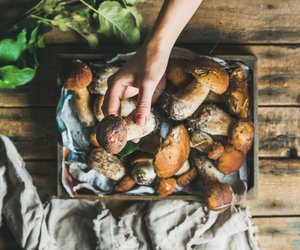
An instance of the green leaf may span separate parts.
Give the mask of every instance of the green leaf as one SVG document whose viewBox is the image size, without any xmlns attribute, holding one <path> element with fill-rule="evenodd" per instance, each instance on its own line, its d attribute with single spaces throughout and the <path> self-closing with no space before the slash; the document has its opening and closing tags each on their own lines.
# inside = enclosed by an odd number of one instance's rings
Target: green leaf
<svg viewBox="0 0 300 250">
<path fill-rule="evenodd" d="M 12 63 L 17 61 L 20 57 L 23 52 L 27 47 L 26 42 L 26 31 L 24 30 L 20 32 L 16 41 L 12 39 L 5 39 L 1 41 L 0 42 L 0 64 L 3 64 L 1 65 Z"/>
<path fill-rule="evenodd" d="M 122 157 L 125 157 L 131 154 L 137 150 L 138 148 L 138 143 L 135 143 L 131 141 L 128 141 L 126 144 L 126 145 L 121 151 L 118 155 Z"/>
<path fill-rule="evenodd" d="M 134 17 L 135 18 L 136 26 L 140 28 L 141 24 L 143 20 L 143 19 L 142 15 L 141 15 L 136 7 L 132 6 L 131 7 L 127 7 L 127 8 L 131 13 Z"/>
<path fill-rule="evenodd" d="M 56 26 L 63 31 L 66 31 L 73 30 L 82 36 L 89 43 L 90 47 L 94 48 L 98 46 L 98 40 L 97 36 L 93 32 L 93 30 L 89 22 L 88 18 L 83 17 L 76 13 L 71 13 L 73 14 L 67 13 L 69 14 L 62 14 L 58 15 L 53 19 L 52 24 Z"/>
<path fill-rule="evenodd" d="M 140 39 L 140 32 L 137 23 L 136 18 L 128 8 L 122 6 L 119 2 L 109 1 L 105 1 L 100 4 L 98 11 L 100 26 L 100 32 L 104 33 L 106 36 L 110 37 L 114 36 L 118 38 L 122 41 L 126 43 L 131 44 L 137 43 Z"/>
<path fill-rule="evenodd" d="M 35 74 L 35 69 L 30 68 L 26 68 L 20 69 L 15 66 L 11 65 L 7 65 L 0 68 L 0 88 L 15 88 L 15 87 L 23 85 L 29 82 L 34 78 Z"/>
<path fill-rule="evenodd" d="M 143 3 L 146 1 L 144 0 L 125 0 L 126 3 L 130 5 L 134 5 L 139 3 Z"/>
</svg>

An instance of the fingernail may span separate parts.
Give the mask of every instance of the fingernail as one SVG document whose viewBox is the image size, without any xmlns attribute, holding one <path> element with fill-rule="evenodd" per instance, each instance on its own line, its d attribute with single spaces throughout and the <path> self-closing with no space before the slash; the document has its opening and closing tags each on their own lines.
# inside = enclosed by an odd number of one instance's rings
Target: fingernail
<svg viewBox="0 0 300 250">
<path fill-rule="evenodd" d="M 146 116 L 142 114 L 140 114 L 136 116 L 136 123 L 141 126 L 144 126 L 146 122 Z"/>
</svg>

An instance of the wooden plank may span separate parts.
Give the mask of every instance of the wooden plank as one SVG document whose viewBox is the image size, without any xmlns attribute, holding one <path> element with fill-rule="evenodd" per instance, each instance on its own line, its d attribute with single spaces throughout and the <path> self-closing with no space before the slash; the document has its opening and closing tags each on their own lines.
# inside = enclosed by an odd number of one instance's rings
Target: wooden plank
<svg viewBox="0 0 300 250">
<path fill-rule="evenodd" d="M 205 0 L 187 25 L 178 39 L 180 43 L 213 43 L 217 42 L 224 43 L 299 43 L 300 39 L 300 16 L 299 18 L 300 6 L 298 0 L 285 0 L 287 1 L 273 0 L 264 1 L 258 0 L 253 0 L 249 5 L 249 1 L 241 0 L 228 3 L 227 1 L 217 0 Z M 144 39 L 152 27 L 161 7 L 163 1 L 151 0 L 147 0 L 145 4 L 140 4 L 138 8 L 143 16 L 142 33 Z M 55 30 L 47 35 L 47 43 L 72 43 L 82 41 L 77 35 L 75 39 L 74 34 L 62 32 Z M 104 38 L 102 42 L 108 43 L 117 42 L 115 38 L 112 42 Z"/>
<path fill-rule="evenodd" d="M 297 107 L 293 108 L 285 108 L 279 107 L 273 108 L 259 108 L 258 114 L 259 126 L 259 157 L 291 157 L 300 156 L 300 121 L 299 123 L 300 115 L 300 108 Z"/>
<path fill-rule="evenodd" d="M 300 215 L 300 201 L 299 196 L 300 184 L 299 180 L 300 176 L 300 159 L 294 160 L 288 159 L 290 160 L 260 160 L 259 163 L 258 192 L 257 199 L 247 201 L 246 203 L 252 214 L 256 216 L 283 215 Z"/>
<path fill-rule="evenodd" d="M 279 250 L 285 249 L 286 250 L 291 250 L 300 249 L 300 217 L 278 217 L 276 218 L 254 218 L 253 220 L 254 224 L 258 226 L 258 241 L 262 249 Z"/>
<path fill-rule="evenodd" d="M 213 54 L 254 54 L 257 58 L 258 67 L 257 78 L 258 76 L 259 105 L 295 105 L 300 106 L 300 77 L 298 72 L 300 72 L 300 48 L 295 46 L 294 47 L 280 46 L 219 46 L 215 49 Z M 56 87 L 57 65 L 57 54 L 62 53 L 92 53 L 97 54 L 102 53 L 114 55 L 120 52 L 130 51 L 129 49 L 119 46 L 103 46 L 99 49 L 95 51 L 89 50 L 86 46 L 72 45 L 66 46 L 48 46 L 41 59 L 42 65 L 36 78 L 33 82 L 13 90 L 0 90 L 0 106 L 5 107 L 55 107 L 57 103 L 59 91 Z M 212 50 L 213 46 L 185 46 L 201 54 L 207 54 Z"/>
<path fill-rule="evenodd" d="M 34 159 L 56 159 L 56 145 L 58 137 L 56 136 L 56 132 L 55 109 L 51 108 L 43 109 L 45 108 L 31 109 L 23 108 L 25 109 L 2 108 L 0 111 L 0 133 L 10 137 L 15 144 L 22 157 L 27 160 Z"/>
</svg>

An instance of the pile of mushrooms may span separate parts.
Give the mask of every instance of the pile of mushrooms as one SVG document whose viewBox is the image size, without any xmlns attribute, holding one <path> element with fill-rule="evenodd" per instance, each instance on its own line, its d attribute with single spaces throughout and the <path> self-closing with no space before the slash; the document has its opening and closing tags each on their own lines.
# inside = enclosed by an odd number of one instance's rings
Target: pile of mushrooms
<svg viewBox="0 0 300 250">
<path fill-rule="evenodd" d="M 219 210 L 230 206 L 234 200 L 234 193 L 229 184 L 223 183 L 224 176 L 239 170 L 253 144 L 254 129 L 252 121 L 248 118 L 250 101 L 246 77 L 243 68 L 237 65 L 234 69 L 227 69 L 212 59 L 204 57 L 199 57 L 192 60 L 175 59 L 170 61 L 166 72 L 167 86 L 153 107 L 148 121 L 144 127 L 137 125 L 134 120 L 135 99 L 123 100 L 121 104 L 121 112 L 119 116 L 111 115 L 104 117 L 101 108 L 107 88 L 107 78 L 119 69 L 113 66 L 107 66 L 93 71 L 88 65 L 82 62 L 73 62 L 61 76 L 64 86 L 74 92 L 74 104 L 79 120 L 83 126 L 91 127 L 90 141 L 93 148 L 88 157 L 88 166 L 116 182 L 114 192 L 126 192 L 139 185 L 153 187 L 159 196 L 166 196 L 189 185 L 193 182 L 201 181 L 206 191 L 206 205 L 213 210 Z M 136 151 L 128 156 L 124 157 L 119 154 L 129 141 L 137 138 L 141 138 Z M 169 124 L 171 128 L 163 136 L 161 132 L 162 123 Z M 223 101 L 211 103 L 211 93 L 218 98 Z"/>
</svg>

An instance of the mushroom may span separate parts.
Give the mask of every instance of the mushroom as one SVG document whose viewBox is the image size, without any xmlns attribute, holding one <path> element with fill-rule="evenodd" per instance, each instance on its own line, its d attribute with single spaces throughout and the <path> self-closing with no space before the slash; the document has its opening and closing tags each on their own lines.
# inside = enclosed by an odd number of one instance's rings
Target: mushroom
<svg viewBox="0 0 300 250">
<path fill-rule="evenodd" d="M 93 70 L 94 76 L 92 82 L 89 87 L 89 89 L 90 93 L 95 94 L 105 95 L 106 92 L 108 87 L 107 81 L 109 77 L 115 73 L 119 70 L 119 67 L 117 67 L 109 65 L 104 65 L 106 66 L 101 65 L 100 67 L 95 65 L 93 66 Z"/>
<path fill-rule="evenodd" d="M 196 168 L 192 167 L 194 168 L 192 168 L 178 177 L 177 180 L 177 184 L 181 186 L 185 186 L 192 182 L 192 181 L 196 179 L 197 175 L 197 171 Z"/>
<path fill-rule="evenodd" d="M 178 59 L 174 59 L 176 60 L 171 60 L 168 64 L 166 71 L 166 77 L 170 84 L 168 84 L 167 88 L 171 90 L 171 92 L 175 92 L 181 89 L 191 82 L 193 80 L 193 76 L 190 74 L 186 72 L 186 65 L 189 61 Z"/>
<path fill-rule="evenodd" d="M 130 98 L 131 99 L 123 99 L 121 102 L 121 111 L 120 115 L 121 117 L 125 117 L 129 115 L 136 107 L 136 102 L 134 99 Z M 100 95 L 95 99 L 94 104 L 94 114 L 98 121 L 100 121 L 105 117 L 103 112 L 102 111 L 102 107 L 104 100 L 104 95 Z"/>
<path fill-rule="evenodd" d="M 212 160 L 216 160 L 220 158 L 224 152 L 224 146 L 219 142 L 215 142 L 212 147 L 210 151 L 208 153 L 208 158 Z"/>
<path fill-rule="evenodd" d="M 124 176 L 121 180 L 115 187 L 115 191 L 120 192 L 126 192 L 132 189 L 136 184 L 135 180 L 132 177 L 128 176 Z"/>
<path fill-rule="evenodd" d="M 66 88 L 74 92 L 74 106 L 81 124 L 87 127 L 93 126 L 95 123 L 95 119 L 92 111 L 90 107 L 90 96 L 87 87 L 92 81 L 92 72 L 89 66 L 83 62 L 75 61 L 66 67 L 61 73 L 61 78 L 62 82 Z"/>
<path fill-rule="evenodd" d="M 201 57 L 191 62 L 187 63 L 185 71 L 191 74 L 196 78 L 183 89 L 179 92 L 173 93 L 166 93 L 162 101 L 162 106 L 165 111 L 170 117 L 171 119 L 178 120 L 182 120 L 187 118 L 192 115 L 203 102 L 211 90 L 216 93 L 220 94 L 224 93 L 227 89 L 229 82 L 229 78 L 228 74 L 224 68 L 219 64 L 213 60 L 205 57 Z"/>
<path fill-rule="evenodd" d="M 100 147 L 98 148 L 93 149 L 88 158 L 88 165 L 100 173 L 111 179 L 115 181 L 118 181 L 124 177 L 125 173 L 125 168 L 122 162 L 115 156 L 106 152 L 103 148 Z"/>
<path fill-rule="evenodd" d="M 213 139 L 208 134 L 201 131 L 198 131 L 197 133 L 193 131 L 191 131 L 190 136 L 191 143 L 191 147 L 196 149 L 201 152 L 208 153 L 211 149 L 214 143 Z"/>
<path fill-rule="evenodd" d="M 226 91 L 227 97 L 227 105 L 229 112 L 233 114 L 234 115 L 244 118 L 248 118 L 249 102 L 249 93 L 248 88 L 247 81 L 244 69 L 240 65 L 238 68 L 234 69 L 230 75 L 230 83 L 227 93 Z"/>
<path fill-rule="evenodd" d="M 119 153 L 125 146 L 127 141 L 138 138 L 141 138 L 155 130 L 157 126 L 157 120 L 154 114 L 151 112 L 149 118 L 145 126 L 142 127 L 135 123 L 134 118 L 134 111 L 130 115 L 123 119 L 122 117 L 114 115 L 110 115 L 104 118 L 99 124 L 97 128 L 97 139 L 99 143 L 106 151 L 110 153 L 115 154 Z"/>
<path fill-rule="evenodd" d="M 194 115 L 196 116 L 189 119 L 188 118 L 188 123 L 191 129 L 195 132 L 199 132 L 201 131 L 207 133 L 211 135 L 218 135 L 227 136 L 229 135 L 233 125 L 235 121 L 235 119 L 215 105 L 206 105 L 202 107 L 201 107 L 199 111 Z"/>
<path fill-rule="evenodd" d="M 148 186 L 152 184 L 152 183 L 156 177 L 156 172 L 155 174 L 153 163 L 153 158 L 151 157 L 143 156 L 139 156 L 131 161 L 132 170 L 131 175 L 135 182 L 140 185 L 144 185 Z"/>
<path fill-rule="evenodd" d="M 155 155 L 161 143 L 161 136 L 157 133 L 151 133 L 153 134 L 149 134 L 144 137 L 143 138 L 139 143 L 138 146 L 138 150 L 145 152 L 150 153 L 153 155 Z"/>
<path fill-rule="evenodd" d="M 100 146 L 96 138 L 96 131 L 93 129 L 89 137 L 89 142 L 95 147 L 100 147 Z"/>
<path fill-rule="evenodd" d="M 172 177 L 182 166 L 187 160 L 189 156 L 190 148 L 190 144 L 189 137 L 188 133 L 186 129 L 183 125 L 179 125 L 170 130 L 165 140 L 161 144 L 155 156 L 154 161 L 155 170 L 158 176 L 162 178 Z"/>
<path fill-rule="evenodd" d="M 214 210 L 220 210 L 225 208 L 231 205 L 233 201 L 234 195 L 233 191 L 230 185 L 226 184 L 227 183 L 222 183 L 224 176 L 224 174 L 219 171 L 215 166 L 213 162 L 206 157 L 202 155 L 197 154 L 193 154 L 192 159 L 193 165 L 197 168 L 199 173 L 202 177 L 206 190 L 206 202 L 209 209 Z"/>
<path fill-rule="evenodd" d="M 217 167 L 222 173 L 227 174 L 234 172 L 240 169 L 240 168 L 245 160 L 246 156 L 245 154 L 234 146 L 230 144 L 229 144 L 227 145 L 226 146 L 224 152 L 220 158 L 219 158 L 217 163 Z"/>
<path fill-rule="evenodd" d="M 167 196 L 173 193 L 176 187 L 176 180 L 173 178 L 169 178 L 165 179 L 160 179 L 157 185 L 156 184 L 156 189 L 155 189 L 158 194 L 163 197 L 166 196 Z"/>
</svg>

